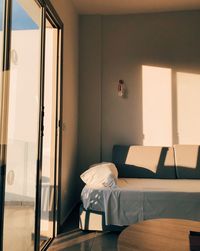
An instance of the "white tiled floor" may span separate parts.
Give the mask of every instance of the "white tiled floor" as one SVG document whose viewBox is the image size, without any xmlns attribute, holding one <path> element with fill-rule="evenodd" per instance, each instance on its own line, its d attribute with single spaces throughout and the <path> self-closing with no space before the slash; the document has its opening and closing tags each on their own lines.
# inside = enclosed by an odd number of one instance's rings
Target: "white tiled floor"
<svg viewBox="0 0 200 251">
<path fill-rule="evenodd" d="M 10 205 L 5 207 L 4 218 L 4 251 L 31 251 L 34 249 L 32 237 L 32 233 L 34 232 L 34 207 L 28 206 L 10 206 Z"/>
</svg>

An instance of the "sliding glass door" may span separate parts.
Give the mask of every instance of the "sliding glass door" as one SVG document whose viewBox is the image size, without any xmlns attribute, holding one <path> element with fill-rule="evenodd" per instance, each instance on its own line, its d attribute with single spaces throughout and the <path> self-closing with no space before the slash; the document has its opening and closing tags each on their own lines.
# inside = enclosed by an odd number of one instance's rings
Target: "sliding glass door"
<svg viewBox="0 0 200 251">
<path fill-rule="evenodd" d="M 17 251 L 34 250 L 34 235 L 35 213 L 36 189 L 36 180 L 38 149 L 39 118 L 40 90 L 40 69 L 41 35 L 41 7 L 32 0 L 13 0 L 12 13 L 11 47 L 10 76 L 9 106 L 8 121 L 7 163 L 6 172 L 5 200 L 4 215 L 4 250 L 9 251 Z"/>
<path fill-rule="evenodd" d="M 55 203 L 57 191 L 57 152 L 56 152 L 59 133 L 59 129 L 58 124 L 59 120 L 58 115 L 58 101 L 59 97 L 58 88 L 58 69 L 59 63 L 58 59 L 59 47 L 58 49 L 59 30 L 54 26 L 53 22 L 50 18 L 46 18 L 45 41 L 45 67 L 44 90 L 44 118 L 43 147 L 42 160 L 43 158 L 42 167 L 42 182 L 41 205 L 41 220 L 40 239 L 42 247 L 49 239 L 53 238 L 55 229 L 56 217 L 56 203 Z"/>
<path fill-rule="evenodd" d="M 62 23 L 48 0 L 4 0 L 0 0 L 0 67 L 4 70 L 0 72 L 0 195 L 0 223 L 1 229 L 0 250 L 9 251 L 18 251 L 44 250 L 50 240 L 55 237 L 56 230 L 57 212 L 58 171 L 60 150 L 59 146 L 60 126 L 60 102 L 61 70 L 60 66 L 61 60 L 61 43 L 60 43 Z"/>
</svg>

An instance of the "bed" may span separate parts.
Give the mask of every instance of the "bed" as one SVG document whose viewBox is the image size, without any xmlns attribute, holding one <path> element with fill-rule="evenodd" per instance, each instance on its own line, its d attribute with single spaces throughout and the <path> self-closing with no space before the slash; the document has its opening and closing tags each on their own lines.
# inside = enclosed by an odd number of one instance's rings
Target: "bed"
<svg viewBox="0 0 200 251">
<path fill-rule="evenodd" d="M 145 178 L 140 178 L 122 177 L 118 178 L 115 186 L 109 187 L 100 187 L 93 185 L 86 185 L 83 189 L 81 195 L 82 204 L 80 212 L 80 228 L 88 230 L 99 230 L 119 228 L 130 225 L 143 220 L 159 218 L 176 218 L 200 221 L 200 179 L 183 179 L 175 177 L 173 178 L 149 178 L 145 176 Z M 118 162 L 117 166 L 121 166 Z M 129 164 L 127 168 L 131 168 Z M 153 170 L 151 167 L 151 175 Z M 173 166 L 171 163 L 170 168 Z M 126 166 L 125 160 L 123 160 Z"/>
</svg>

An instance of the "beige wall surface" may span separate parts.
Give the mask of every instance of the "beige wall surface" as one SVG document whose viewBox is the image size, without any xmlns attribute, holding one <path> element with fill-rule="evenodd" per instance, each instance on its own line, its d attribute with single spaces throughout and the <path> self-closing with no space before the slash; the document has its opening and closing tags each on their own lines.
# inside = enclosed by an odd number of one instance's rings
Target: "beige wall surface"
<svg viewBox="0 0 200 251">
<path fill-rule="evenodd" d="M 85 122 L 79 125 L 79 139 L 81 139 L 81 151 L 79 155 L 84 169 L 87 164 L 98 161 L 98 156 L 102 150 L 102 161 L 110 161 L 113 144 L 131 144 L 150 145 L 186 143 L 200 143 L 200 142 L 193 142 L 198 130 L 193 131 L 193 124 L 198 125 L 200 110 L 196 108 L 200 106 L 197 96 L 190 96 L 198 92 L 197 81 L 200 75 L 200 34 L 199 29 L 200 11 L 188 11 L 186 12 L 175 12 L 146 14 L 102 16 L 100 26 L 97 15 L 95 20 L 94 16 L 86 15 L 81 16 L 80 35 L 80 88 L 85 91 L 80 91 L 81 113 L 81 120 Z M 128 94 L 126 98 L 120 98 L 117 94 L 118 79 L 123 79 L 126 83 Z M 165 88 L 159 88 L 160 93 L 164 90 L 168 93 L 161 93 L 162 99 L 153 87 L 159 85 L 159 81 Z M 101 61 L 97 60 L 99 56 L 99 48 L 101 48 Z M 97 122 L 94 118 L 101 117 L 100 122 L 95 126 Z M 96 77 L 90 74 L 99 69 Z M 191 115 L 191 112 L 195 106 L 195 114 Z M 98 41 L 93 37 L 101 37 Z M 93 154 L 84 154 L 82 148 L 87 153 Z M 96 136 L 100 134 L 101 140 Z M 97 92 L 101 89 L 101 95 Z M 89 111 L 92 106 L 92 113 Z M 188 88 L 193 91 L 188 92 Z M 153 110 L 148 108 L 153 106 Z M 190 95 L 189 99 L 185 96 Z M 93 140 L 92 144 L 88 143 Z"/>
<path fill-rule="evenodd" d="M 87 18 L 81 16 L 79 20 L 80 33 L 79 35 L 81 39 L 79 44 L 80 48 L 79 56 L 80 60 L 79 64 L 80 64 L 79 76 L 80 80 L 79 95 L 79 165 L 81 171 L 91 164 L 96 163 L 100 161 L 100 150 L 99 152 L 101 141 L 101 55 L 101 36 L 100 32 L 101 26 L 101 16 L 90 16 Z"/>
<path fill-rule="evenodd" d="M 79 178 L 77 164 L 77 150 L 78 106 L 78 16 L 74 7 L 71 0 L 51 0 L 52 3 L 64 24 L 64 52 L 63 56 L 64 60 L 63 65 L 63 123 L 64 123 L 62 139 L 62 155 L 61 186 L 61 224 L 62 224 L 79 198 L 79 193 L 77 189 L 77 183 L 79 182 Z"/>
</svg>

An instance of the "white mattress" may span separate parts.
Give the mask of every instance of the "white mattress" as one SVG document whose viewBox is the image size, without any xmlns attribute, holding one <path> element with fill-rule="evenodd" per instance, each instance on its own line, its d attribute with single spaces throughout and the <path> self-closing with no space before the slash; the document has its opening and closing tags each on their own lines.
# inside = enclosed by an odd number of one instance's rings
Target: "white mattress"
<svg viewBox="0 0 200 251">
<path fill-rule="evenodd" d="M 105 214 L 106 225 L 114 225 L 123 226 L 132 224 L 142 220 L 158 218 L 176 218 L 200 221 L 200 180 L 184 180 L 146 179 L 124 178 L 122 179 L 118 179 L 117 187 L 111 188 L 102 188 L 85 186 L 82 192 L 81 197 L 84 208 L 90 210 L 104 212 Z"/>
</svg>

